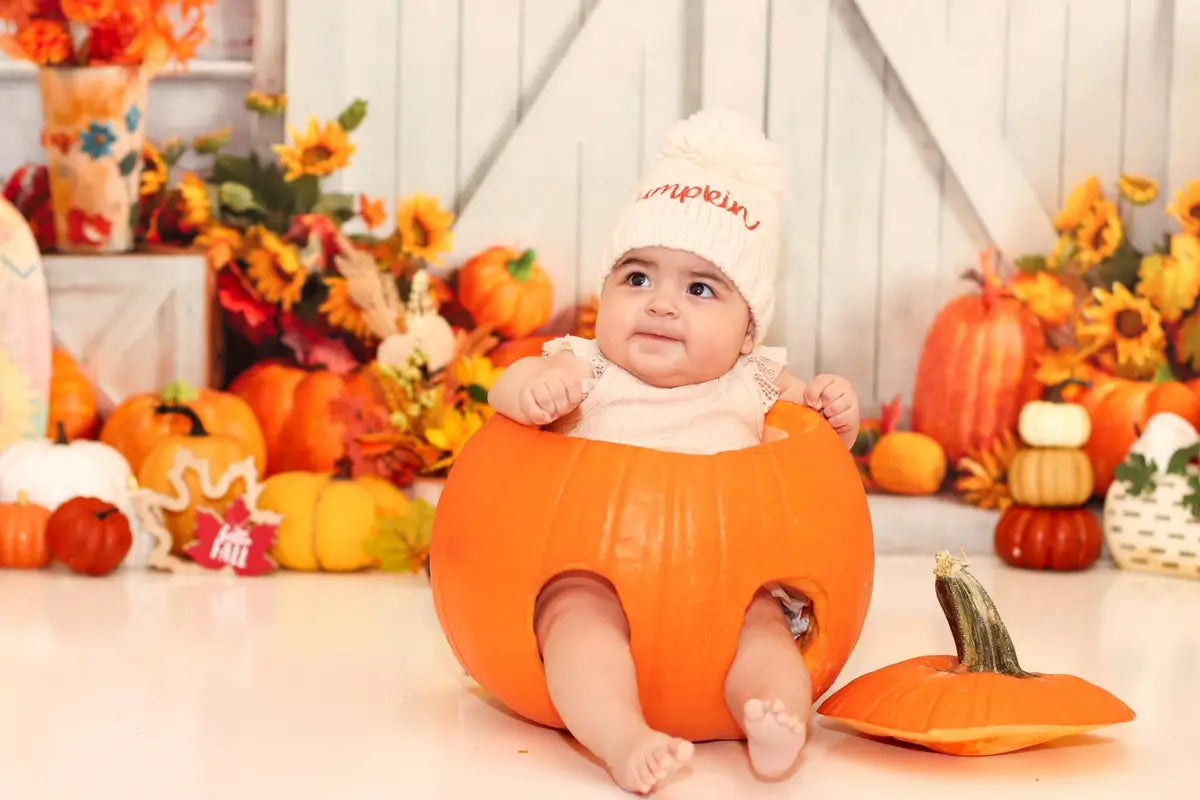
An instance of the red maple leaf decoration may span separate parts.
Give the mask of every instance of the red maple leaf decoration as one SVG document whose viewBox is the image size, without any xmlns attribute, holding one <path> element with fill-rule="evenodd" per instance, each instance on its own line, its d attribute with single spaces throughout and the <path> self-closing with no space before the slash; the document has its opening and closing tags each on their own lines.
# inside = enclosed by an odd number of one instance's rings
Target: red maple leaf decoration
<svg viewBox="0 0 1200 800">
<path fill-rule="evenodd" d="M 237 575 L 260 575 L 276 571 L 277 565 L 267 554 L 275 538 L 277 525 L 250 522 L 249 510 L 242 496 L 227 507 L 223 519 L 207 508 L 197 508 L 196 540 L 185 547 L 185 552 L 198 564 L 213 571 L 231 568 Z"/>
<path fill-rule="evenodd" d="M 78 208 L 71 208 L 68 212 L 68 239 L 70 243 L 97 246 L 108 240 L 112 230 L 112 223 L 101 214 L 89 214 Z"/>
</svg>

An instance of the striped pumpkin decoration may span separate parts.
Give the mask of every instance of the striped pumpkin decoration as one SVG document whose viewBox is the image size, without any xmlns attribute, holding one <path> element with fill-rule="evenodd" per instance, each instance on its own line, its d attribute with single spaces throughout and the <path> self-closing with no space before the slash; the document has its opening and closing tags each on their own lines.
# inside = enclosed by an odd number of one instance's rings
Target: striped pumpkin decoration
<svg viewBox="0 0 1200 800">
<path fill-rule="evenodd" d="M 927 435 L 941 444 L 951 465 L 971 450 L 985 447 L 1004 431 L 1015 431 L 1022 406 L 1041 395 L 1041 386 L 1035 377 L 1037 355 L 1045 349 L 1045 337 L 1038 319 L 1020 301 L 1008 294 L 989 262 L 990 247 L 981 254 L 982 273 L 969 273 L 980 281 L 981 293 L 961 296 L 948 303 L 936 317 L 926 336 L 915 382 L 910 429 Z"/>
</svg>

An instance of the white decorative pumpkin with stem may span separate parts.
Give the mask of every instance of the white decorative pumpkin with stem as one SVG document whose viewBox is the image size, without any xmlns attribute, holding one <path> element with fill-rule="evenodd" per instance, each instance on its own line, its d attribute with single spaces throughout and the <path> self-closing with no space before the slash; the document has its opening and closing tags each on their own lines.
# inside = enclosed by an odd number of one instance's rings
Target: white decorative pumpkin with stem
<svg viewBox="0 0 1200 800">
<path fill-rule="evenodd" d="M 403 333 L 394 333 L 384 338 L 377 350 L 376 358 L 382 364 L 400 369 L 406 367 L 414 354 L 420 352 L 428 369 L 433 373 L 446 366 L 453 358 L 456 351 L 456 343 L 453 331 L 448 321 L 437 312 L 430 297 L 428 275 L 423 268 L 413 275 L 406 311 L 407 330 Z"/>
<path fill-rule="evenodd" d="M 1066 387 L 1073 384 L 1085 387 L 1090 383 L 1074 379 L 1070 379 L 1046 388 L 1043 399 L 1028 402 L 1021 409 L 1018 420 L 1018 432 L 1021 439 L 1030 447 L 1047 448 L 1080 448 L 1089 440 L 1091 431 L 1090 417 L 1086 408 L 1081 404 L 1065 401 L 1063 394 Z"/>
<path fill-rule="evenodd" d="M 23 492 L 29 501 L 53 511 L 67 500 L 80 496 L 92 497 L 112 503 L 128 518 L 135 535 L 133 546 L 122 563 L 127 566 L 145 566 L 154 543 L 153 536 L 137 527 L 130 493 L 136 486 L 130 466 L 124 456 L 113 447 L 97 441 L 82 439 L 68 441 L 62 423 L 58 422 L 56 437 L 22 441 L 13 444 L 0 454 L 0 502 L 15 502 Z"/>
</svg>

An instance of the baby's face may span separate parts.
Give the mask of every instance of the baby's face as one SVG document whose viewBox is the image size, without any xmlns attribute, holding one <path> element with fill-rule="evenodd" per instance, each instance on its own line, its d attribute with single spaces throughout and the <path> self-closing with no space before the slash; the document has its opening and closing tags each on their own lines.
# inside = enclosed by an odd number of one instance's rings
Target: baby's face
<svg viewBox="0 0 1200 800">
<path fill-rule="evenodd" d="M 607 358 L 647 383 L 664 388 L 710 381 L 731 369 L 739 355 L 751 352 L 754 343 L 749 306 L 735 287 L 710 261 L 685 251 L 659 247 L 633 249 L 621 257 L 605 281 L 599 305 L 596 326 L 597 344 Z"/>
</svg>

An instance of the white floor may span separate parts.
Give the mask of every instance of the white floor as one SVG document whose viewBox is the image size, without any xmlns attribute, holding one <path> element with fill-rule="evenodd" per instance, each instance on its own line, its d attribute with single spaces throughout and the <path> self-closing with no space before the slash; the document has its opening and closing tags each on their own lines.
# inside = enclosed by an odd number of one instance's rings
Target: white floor
<svg viewBox="0 0 1200 800">
<path fill-rule="evenodd" d="M 0 577 L 0 798 L 99 798 L 174 800 L 442 798 L 615 798 L 625 796 L 563 736 L 506 716 L 470 687 L 443 642 L 423 577 L 286 575 L 255 579 L 127 573 L 103 579 L 8 570 Z M 734 743 L 702 744 L 689 771 L 657 795 L 666 798 L 921 798 L 933 796 L 1063 798 L 1068 790 L 1092 798 L 1194 796 L 1200 763 L 1200 582 L 1119 571 L 1105 563 L 1079 575 L 1010 570 L 980 552 L 973 568 L 990 589 L 1028 669 L 1075 672 L 1113 691 L 1138 711 L 1137 721 L 1039 749 L 984 759 L 955 758 L 859 737 L 818 718 L 800 770 L 780 784 L 765 784 L 750 777 L 742 747 Z M 954 651 L 933 591 L 931 556 L 881 555 L 873 602 L 862 639 L 837 685 L 869 669 L 918 654 Z"/>
</svg>

